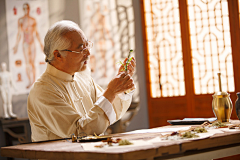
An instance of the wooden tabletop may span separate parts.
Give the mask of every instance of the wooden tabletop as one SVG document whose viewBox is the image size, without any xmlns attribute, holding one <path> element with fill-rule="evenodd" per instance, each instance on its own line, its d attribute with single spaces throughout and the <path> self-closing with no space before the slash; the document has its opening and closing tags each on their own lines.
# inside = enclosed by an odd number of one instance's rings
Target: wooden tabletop
<svg viewBox="0 0 240 160">
<path fill-rule="evenodd" d="M 132 146 L 132 147 L 112 149 L 88 151 L 85 151 L 80 143 L 73 143 L 66 140 L 62 140 L 42 142 L 36 143 L 23 144 L 14 146 L 2 147 L 1 150 L 1 156 L 6 157 L 11 157 L 33 159 L 72 159 L 70 160 L 79 159 L 116 159 L 114 160 L 123 159 L 147 159 L 155 157 L 170 157 L 173 155 L 180 155 L 185 153 L 189 151 L 199 151 L 209 149 L 213 149 L 218 147 L 222 147 L 230 145 L 240 145 L 240 129 L 236 130 L 238 131 L 219 133 L 214 135 L 210 137 L 205 139 L 195 140 L 187 140 L 173 141 L 153 143 L 153 145 Z M 160 133 L 139 133 L 137 134 L 116 134 L 112 135 L 113 137 L 131 140 L 148 140 L 156 137 L 160 135 Z M 165 126 L 165 128 L 178 127 L 184 127 L 182 126 Z M 232 123 L 240 123 L 239 119 L 232 121 Z"/>
</svg>

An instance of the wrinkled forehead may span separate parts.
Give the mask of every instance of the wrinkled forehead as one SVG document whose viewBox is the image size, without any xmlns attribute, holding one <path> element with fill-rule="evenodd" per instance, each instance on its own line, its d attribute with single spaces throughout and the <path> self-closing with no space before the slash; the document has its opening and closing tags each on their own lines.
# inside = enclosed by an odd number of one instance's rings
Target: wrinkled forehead
<svg viewBox="0 0 240 160">
<path fill-rule="evenodd" d="M 84 43 L 88 40 L 87 39 L 83 31 L 79 28 L 77 29 L 75 29 L 67 33 L 66 36 L 72 43 L 77 42 Z"/>
</svg>

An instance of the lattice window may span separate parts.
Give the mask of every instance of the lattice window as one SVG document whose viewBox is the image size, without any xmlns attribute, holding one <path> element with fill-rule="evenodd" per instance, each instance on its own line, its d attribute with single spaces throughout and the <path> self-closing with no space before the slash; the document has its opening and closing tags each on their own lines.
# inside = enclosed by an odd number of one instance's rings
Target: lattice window
<svg viewBox="0 0 240 160">
<path fill-rule="evenodd" d="M 224 91 L 234 92 L 234 79 L 233 74 L 232 55 L 230 35 L 229 24 L 228 7 L 227 0 L 208 0 L 203 1 L 195 0 L 188 0 L 189 21 L 190 25 L 191 44 L 194 80 L 195 93 L 200 94 L 213 93 L 219 91 L 217 77 L 217 72 L 221 72 L 222 82 L 222 87 Z"/>
<path fill-rule="evenodd" d="M 189 30 L 191 42 L 190 41 L 191 51 L 193 76 L 194 90 L 196 95 L 213 93 L 219 91 L 217 77 L 217 73 L 221 71 L 222 79 L 222 90 L 229 92 L 234 92 L 235 88 L 233 70 L 231 45 L 229 23 L 228 5 L 226 0 L 188 0 L 187 3 L 188 4 Z M 162 97 L 185 96 L 185 88 L 182 52 L 181 40 L 185 35 L 181 35 L 180 30 L 179 6 L 176 0 L 144 0 L 144 13 L 146 21 L 147 52 L 148 52 L 151 95 L 151 97 Z"/>
<path fill-rule="evenodd" d="M 146 19 L 147 43 L 149 62 L 148 62 L 150 70 L 150 81 L 151 91 L 152 97 L 164 97 L 181 96 L 185 95 L 184 73 L 183 68 L 182 49 L 181 42 L 181 38 L 179 16 L 179 10 L 178 3 L 174 0 L 144 0 L 144 12 Z"/>
<path fill-rule="evenodd" d="M 238 6 L 239 18 L 240 20 L 240 0 L 238 0 Z"/>
</svg>

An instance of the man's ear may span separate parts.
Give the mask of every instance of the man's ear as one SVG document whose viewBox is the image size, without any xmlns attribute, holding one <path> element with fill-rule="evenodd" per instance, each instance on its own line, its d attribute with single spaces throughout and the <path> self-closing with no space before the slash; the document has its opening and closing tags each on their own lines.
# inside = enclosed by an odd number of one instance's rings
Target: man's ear
<svg viewBox="0 0 240 160">
<path fill-rule="evenodd" d="M 62 61 L 62 57 L 63 58 L 61 54 L 60 54 L 58 50 L 54 50 L 53 55 L 54 53 L 54 59 L 58 61 Z"/>
</svg>

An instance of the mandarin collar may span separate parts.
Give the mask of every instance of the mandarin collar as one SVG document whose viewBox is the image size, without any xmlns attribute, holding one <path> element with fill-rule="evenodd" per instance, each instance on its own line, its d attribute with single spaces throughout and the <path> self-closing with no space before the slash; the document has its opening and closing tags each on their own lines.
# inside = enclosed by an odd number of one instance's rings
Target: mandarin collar
<svg viewBox="0 0 240 160">
<path fill-rule="evenodd" d="M 58 78 L 64 81 L 71 82 L 75 81 L 74 80 L 74 75 L 71 75 L 65 72 L 59 70 L 50 64 L 48 62 L 47 65 L 46 72 L 53 76 Z"/>
</svg>

